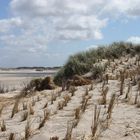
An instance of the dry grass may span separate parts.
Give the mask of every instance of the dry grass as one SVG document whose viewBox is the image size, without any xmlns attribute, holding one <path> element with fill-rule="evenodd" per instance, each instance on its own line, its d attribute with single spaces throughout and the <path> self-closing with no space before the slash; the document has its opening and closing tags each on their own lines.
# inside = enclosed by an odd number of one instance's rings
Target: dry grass
<svg viewBox="0 0 140 140">
<path fill-rule="evenodd" d="M 51 137 L 50 140 L 59 140 L 59 137 L 55 136 L 56 137 Z"/>
<path fill-rule="evenodd" d="M 100 103 L 100 104 L 105 105 L 106 105 L 107 101 L 107 94 L 109 89 L 107 85 L 106 88 L 104 85 L 104 88 L 102 90 L 102 95 L 101 93 L 102 97 Z"/>
<path fill-rule="evenodd" d="M 40 100 L 41 100 L 39 95 L 38 97 L 37 95 L 37 99 L 36 99 L 38 103 Z"/>
<path fill-rule="evenodd" d="M 84 111 L 85 113 L 86 106 L 87 108 L 88 99 L 90 98 L 86 97 L 85 96 L 83 103 L 81 107 L 83 113 Z"/>
<path fill-rule="evenodd" d="M 100 107 L 98 110 L 97 105 L 96 106 L 95 104 L 94 115 L 91 128 L 92 138 L 95 138 L 96 136 L 97 131 L 98 129 L 99 123 L 100 109 Z"/>
<path fill-rule="evenodd" d="M 71 99 L 72 98 L 68 95 L 66 95 L 63 97 L 64 101 L 64 106 L 67 106 L 67 104 Z"/>
<path fill-rule="evenodd" d="M 52 105 L 54 101 L 56 101 L 57 96 L 53 93 L 51 95 L 51 103 Z"/>
<path fill-rule="evenodd" d="M 130 81 L 129 81 L 127 90 L 126 94 L 125 99 L 128 99 L 130 91 L 132 88 Z"/>
<path fill-rule="evenodd" d="M 65 101 L 59 101 L 58 104 L 57 108 L 59 109 L 57 110 L 62 110 L 65 104 Z"/>
<path fill-rule="evenodd" d="M 77 107 L 75 110 L 75 119 L 79 120 L 80 118 L 80 113 L 81 107 Z"/>
<path fill-rule="evenodd" d="M 32 106 L 35 106 L 35 102 L 36 103 L 34 98 L 32 98 Z"/>
<path fill-rule="evenodd" d="M 1 131 L 6 131 L 6 127 L 5 122 L 6 121 L 2 120 L 1 125 Z"/>
<path fill-rule="evenodd" d="M 25 102 L 23 102 L 22 105 L 23 110 L 27 110 L 27 103 Z"/>
<path fill-rule="evenodd" d="M 116 98 L 115 94 L 113 94 L 110 100 L 110 101 L 107 112 L 108 114 L 107 118 L 110 119 L 112 114 L 112 112 L 115 102 L 115 98 Z"/>
<path fill-rule="evenodd" d="M 31 130 L 29 117 L 28 117 L 26 126 L 25 127 L 25 140 L 28 140 L 31 135 Z"/>
<path fill-rule="evenodd" d="M 21 122 L 27 120 L 28 116 L 28 111 L 27 111 L 23 112 L 23 113 L 21 117 Z"/>
<path fill-rule="evenodd" d="M 120 95 L 123 95 L 124 89 L 124 81 L 125 79 L 124 75 L 124 71 L 120 71 Z"/>
<path fill-rule="evenodd" d="M 105 83 L 108 84 L 109 76 L 107 73 L 105 76 Z M 112 74 L 113 72 L 115 68 L 113 69 L 112 70 Z"/>
<path fill-rule="evenodd" d="M 14 115 L 18 112 L 18 108 L 20 100 L 18 97 L 15 102 L 14 106 L 12 110 L 11 118 L 13 118 Z"/>
<path fill-rule="evenodd" d="M 89 91 L 93 90 L 93 89 L 94 85 L 93 87 L 94 83 L 92 82 L 90 86 Z"/>
<path fill-rule="evenodd" d="M 139 102 L 138 100 L 137 105 L 137 106 L 135 107 L 140 108 L 140 100 Z"/>
<path fill-rule="evenodd" d="M 75 110 L 73 124 L 73 128 L 75 128 L 78 124 L 80 119 L 81 111 L 80 113 L 81 107 L 77 107 Z"/>
<path fill-rule="evenodd" d="M 50 112 L 48 110 L 44 110 L 44 117 L 41 121 L 39 125 L 38 129 L 42 128 L 47 120 L 49 119 Z"/>
<path fill-rule="evenodd" d="M 47 108 L 48 104 L 48 102 L 46 102 L 43 107 L 44 108 L 42 109 Z"/>
<path fill-rule="evenodd" d="M 32 105 L 30 103 L 28 109 L 29 110 L 29 114 L 32 115 L 34 115 L 34 111 Z"/>
<path fill-rule="evenodd" d="M 86 87 L 85 94 L 86 97 L 89 93 L 88 87 Z"/>
<path fill-rule="evenodd" d="M 138 89 L 137 89 L 140 94 L 140 80 L 138 83 Z"/>
<path fill-rule="evenodd" d="M 0 117 L 1 117 L 4 106 L 2 106 L 4 105 L 0 106 Z"/>
<path fill-rule="evenodd" d="M 137 104 L 138 103 L 138 99 L 139 93 L 138 91 L 135 96 L 134 104 Z"/>
<path fill-rule="evenodd" d="M 14 133 L 10 133 L 8 140 L 15 140 L 15 134 Z"/>
<path fill-rule="evenodd" d="M 71 96 L 74 96 L 76 90 L 75 86 L 70 86 L 69 91 L 71 94 Z"/>
<path fill-rule="evenodd" d="M 71 140 L 72 133 L 73 127 L 73 122 L 68 122 L 67 125 L 67 129 L 66 134 L 64 140 Z"/>
</svg>

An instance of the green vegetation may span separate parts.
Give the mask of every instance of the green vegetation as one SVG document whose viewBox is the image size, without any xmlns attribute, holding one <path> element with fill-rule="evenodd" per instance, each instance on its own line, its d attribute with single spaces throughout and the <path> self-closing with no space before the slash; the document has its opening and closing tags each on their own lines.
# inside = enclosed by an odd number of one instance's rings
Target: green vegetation
<svg viewBox="0 0 140 140">
<path fill-rule="evenodd" d="M 40 78 L 31 80 L 29 84 L 25 85 L 21 92 L 23 95 L 24 96 L 29 95 L 27 94 L 35 91 L 39 91 L 47 89 L 51 89 L 49 90 L 54 89 L 55 89 L 55 86 L 51 78 L 52 77 L 46 77 L 44 78 Z"/>
<path fill-rule="evenodd" d="M 118 42 L 116 42 L 112 44 L 107 46 L 99 46 L 99 47 L 95 49 L 91 49 L 85 52 L 82 52 L 74 55 L 69 58 L 67 62 L 55 76 L 54 79 L 54 81 L 57 85 L 61 85 L 63 80 L 71 79 L 74 75 L 82 75 L 86 73 L 91 71 L 93 73 L 93 77 L 94 79 L 98 78 L 100 74 L 104 71 L 105 67 L 93 65 L 94 64 L 95 64 L 101 60 L 104 59 L 108 59 L 108 60 L 112 59 L 117 59 L 121 57 L 122 56 L 128 55 L 133 56 L 136 54 L 140 54 L 140 45 L 135 45 L 131 43 Z"/>
</svg>

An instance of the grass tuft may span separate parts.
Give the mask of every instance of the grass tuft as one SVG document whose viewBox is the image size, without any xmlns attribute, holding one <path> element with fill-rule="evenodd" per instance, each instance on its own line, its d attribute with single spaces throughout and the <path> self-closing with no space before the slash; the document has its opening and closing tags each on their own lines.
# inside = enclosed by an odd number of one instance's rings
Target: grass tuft
<svg viewBox="0 0 140 140">
<path fill-rule="evenodd" d="M 22 105 L 23 110 L 27 110 L 27 103 L 25 102 L 23 102 Z"/>
<path fill-rule="evenodd" d="M 15 102 L 14 106 L 12 110 L 11 118 L 13 118 L 14 115 L 18 112 L 18 108 L 20 99 L 18 97 Z"/>
<path fill-rule="evenodd" d="M 27 120 L 28 116 L 28 111 L 27 111 L 23 112 L 23 113 L 21 117 L 21 122 Z"/>
<path fill-rule="evenodd" d="M 71 140 L 72 133 L 73 127 L 73 123 L 72 122 L 68 122 L 67 125 L 67 129 L 66 134 L 64 140 Z"/>
<path fill-rule="evenodd" d="M 44 110 L 44 117 L 41 121 L 39 125 L 38 129 L 42 128 L 47 120 L 49 119 L 50 112 L 48 110 Z"/>
<path fill-rule="evenodd" d="M 1 125 L 1 131 L 6 131 L 6 127 L 5 122 L 6 121 L 2 120 Z"/>
<path fill-rule="evenodd" d="M 110 100 L 110 101 L 107 112 L 108 113 L 108 117 L 106 118 L 110 119 L 112 114 L 112 112 L 115 102 L 115 98 L 116 98 L 115 94 L 113 94 Z"/>
<path fill-rule="evenodd" d="M 55 136 L 56 137 L 51 137 L 50 140 L 59 140 L 59 137 Z"/>
<path fill-rule="evenodd" d="M 14 133 L 10 133 L 8 140 L 15 140 L 15 134 Z"/>
<path fill-rule="evenodd" d="M 95 105 L 94 114 L 94 119 L 93 119 L 91 128 L 92 138 L 95 138 L 96 136 L 97 131 L 99 123 L 100 109 L 97 108 L 97 105 Z"/>
<path fill-rule="evenodd" d="M 0 117 L 1 117 L 4 106 L 2 105 L 0 108 Z"/>
<path fill-rule="evenodd" d="M 31 129 L 29 117 L 28 117 L 26 126 L 25 127 L 25 140 L 28 140 L 31 135 Z"/>
</svg>

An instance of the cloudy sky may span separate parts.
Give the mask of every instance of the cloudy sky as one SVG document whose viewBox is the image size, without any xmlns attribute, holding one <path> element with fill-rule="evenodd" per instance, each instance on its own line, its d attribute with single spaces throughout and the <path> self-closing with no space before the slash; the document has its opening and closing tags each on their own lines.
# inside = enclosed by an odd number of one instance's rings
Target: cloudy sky
<svg viewBox="0 0 140 140">
<path fill-rule="evenodd" d="M 136 43 L 140 43 L 140 0 L 0 0 L 0 67 L 6 67 L 29 66 L 56 66 L 63 65 L 67 59 L 69 55 L 95 46 L 101 44 L 107 44 L 111 43 L 115 41 L 130 41 Z"/>
</svg>

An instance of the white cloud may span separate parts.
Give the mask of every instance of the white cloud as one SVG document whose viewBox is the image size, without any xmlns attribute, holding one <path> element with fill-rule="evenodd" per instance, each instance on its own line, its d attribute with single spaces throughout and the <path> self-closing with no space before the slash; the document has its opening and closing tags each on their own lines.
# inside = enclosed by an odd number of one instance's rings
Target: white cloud
<svg viewBox="0 0 140 140">
<path fill-rule="evenodd" d="M 12 0 L 11 5 L 11 7 L 14 12 L 16 16 L 21 16 L 29 20 L 36 19 L 36 17 L 39 21 L 41 17 L 42 18 L 47 22 L 43 25 L 53 29 L 48 33 L 50 34 L 50 38 L 52 38 L 60 40 L 73 40 L 77 39 L 81 40 L 94 39 L 102 39 L 103 36 L 101 30 L 103 28 L 107 25 L 107 18 L 100 19 L 98 16 L 96 16 L 101 5 L 105 4 L 106 3 L 102 0 L 89 0 L 88 2 L 84 0 L 60 0 L 62 1 L 54 0 L 41 0 L 43 1 L 37 0 L 29 0 L 31 1 L 25 0 Z"/>
<path fill-rule="evenodd" d="M 37 18 L 39 21 L 41 17 L 42 18 L 46 21 L 42 27 L 42 28 L 46 26 L 50 28 L 49 34 L 49 38 L 53 39 L 64 40 L 75 40 L 79 39 L 83 40 L 92 39 L 102 39 L 103 37 L 102 32 L 101 30 L 107 25 L 108 21 L 108 17 L 112 18 L 117 17 L 117 18 L 122 17 L 122 16 L 126 18 L 131 17 L 135 17 L 140 16 L 140 1 L 138 0 L 105 0 L 60 0 L 62 1 L 54 0 L 21 0 L 12 0 L 10 4 L 11 8 L 13 12 L 16 16 L 21 16 L 28 20 L 32 20 Z"/>
<path fill-rule="evenodd" d="M 20 27 L 22 24 L 22 22 L 20 18 L 18 17 L 14 18 L 6 19 L 1 19 L 0 22 L 0 33 L 4 33 L 9 31 L 17 27 Z"/>
<path fill-rule="evenodd" d="M 35 56 L 40 55 L 44 56 L 48 55 L 48 50 L 47 48 L 48 42 L 54 42 L 55 40 L 60 41 L 86 40 L 90 39 L 91 40 L 95 40 L 102 39 L 103 37 L 102 29 L 106 27 L 112 18 L 117 18 L 126 21 L 133 17 L 140 17 L 140 0 L 80 0 L 11 0 L 9 5 L 11 9 L 11 17 L 7 19 L 0 19 L 0 46 L 5 47 L 0 49 L 1 54 L 9 50 L 9 57 L 15 54 L 28 54 L 29 59 L 31 54 Z M 132 37 L 131 40 L 139 41 L 139 37 Z"/>
<path fill-rule="evenodd" d="M 129 38 L 128 37 L 127 42 L 131 42 L 135 44 L 140 44 L 140 36 L 133 36 Z"/>
</svg>

